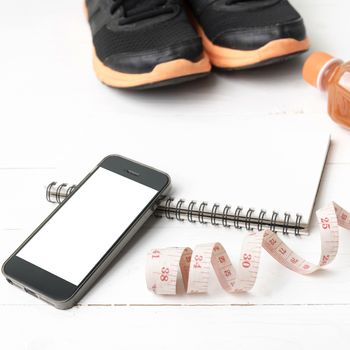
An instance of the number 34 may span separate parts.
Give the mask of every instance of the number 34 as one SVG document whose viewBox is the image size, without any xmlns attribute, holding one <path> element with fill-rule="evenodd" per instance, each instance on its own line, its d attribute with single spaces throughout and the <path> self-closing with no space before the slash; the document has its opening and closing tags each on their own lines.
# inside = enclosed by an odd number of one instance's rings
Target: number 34
<svg viewBox="0 0 350 350">
<path fill-rule="evenodd" d="M 324 230 L 329 229 L 330 229 L 330 227 L 329 218 L 327 217 L 325 218 L 321 218 L 321 221 L 322 227 Z"/>
</svg>

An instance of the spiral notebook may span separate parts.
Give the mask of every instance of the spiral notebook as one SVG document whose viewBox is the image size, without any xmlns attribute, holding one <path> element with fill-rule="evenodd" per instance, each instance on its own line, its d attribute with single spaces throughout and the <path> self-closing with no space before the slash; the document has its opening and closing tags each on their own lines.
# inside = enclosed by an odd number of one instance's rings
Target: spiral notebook
<svg viewBox="0 0 350 350">
<path fill-rule="evenodd" d="M 307 234 L 312 211 L 323 171 L 330 143 L 330 135 L 322 132 L 296 132 L 291 130 L 276 128 L 263 133 L 257 128 L 232 130 L 219 124 L 215 126 L 196 128 L 183 128 L 175 131 L 182 134 L 174 141 L 150 140 L 146 148 L 156 150 L 151 154 L 132 154 L 133 158 L 168 172 L 172 178 L 172 190 L 169 197 L 163 199 L 155 214 L 174 221 L 187 221 L 198 224 L 209 224 L 235 228 L 252 229 L 256 228 L 260 230 L 267 228 L 287 234 Z M 47 200 L 54 202 L 62 200 L 75 188 L 66 184 L 51 183 L 47 190 Z M 215 139 L 215 143 L 209 141 Z"/>
</svg>

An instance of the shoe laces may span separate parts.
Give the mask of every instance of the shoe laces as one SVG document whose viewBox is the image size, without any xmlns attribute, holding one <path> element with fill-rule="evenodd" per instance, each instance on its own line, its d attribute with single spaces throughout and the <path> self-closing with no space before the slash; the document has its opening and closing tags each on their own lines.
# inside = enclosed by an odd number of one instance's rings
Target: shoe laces
<svg viewBox="0 0 350 350">
<path fill-rule="evenodd" d="M 174 8 L 169 4 L 167 0 L 114 0 L 110 10 L 111 14 L 114 15 L 118 9 L 122 6 L 124 10 L 123 18 L 119 21 L 120 25 L 128 24 L 158 16 L 163 14 L 174 13 Z"/>
</svg>

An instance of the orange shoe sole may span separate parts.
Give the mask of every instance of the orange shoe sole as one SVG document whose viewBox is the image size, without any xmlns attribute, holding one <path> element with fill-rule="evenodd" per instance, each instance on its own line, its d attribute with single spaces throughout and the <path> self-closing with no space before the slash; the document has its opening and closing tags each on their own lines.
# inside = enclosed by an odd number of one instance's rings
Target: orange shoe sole
<svg viewBox="0 0 350 350">
<path fill-rule="evenodd" d="M 266 64 L 269 62 L 273 63 L 274 62 L 281 58 L 290 56 L 307 51 L 310 46 L 309 40 L 305 39 L 301 41 L 292 38 L 280 39 L 272 41 L 260 48 L 255 50 L 239 50 L 222 47 L 214 44 L 209 40 L 201 27 L 197 25 L 197 30 L 202 39 L 203 45 L 211 63 L 218 68 L 229 69 L 241 69 L 259 66 Z"/>
<path fill-rule="evenodd" d="M 133 74 L 120 72 L 112 69 L 102 63 L 94 51 L 93 56 L 93 65 L 96 75 L 100 81 L 111 87 L 122 88 L 134 88 L 162 86 L 170 84 L 194 79 L 208 74 L 211 70 L 211 65 L 207 55 L 205 53 L 199 61 L 194 62 L 184 59 L 178 59 L 156 65 L 152 71 L 147 73 Z"/>
</svg>

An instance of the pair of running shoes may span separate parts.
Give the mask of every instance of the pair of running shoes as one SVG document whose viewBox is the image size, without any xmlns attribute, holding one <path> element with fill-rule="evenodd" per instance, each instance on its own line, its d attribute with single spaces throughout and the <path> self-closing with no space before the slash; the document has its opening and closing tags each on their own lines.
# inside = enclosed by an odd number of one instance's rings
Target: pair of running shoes
<svg viewBox="0 0 350 350">
<path fill-rule="evenodd" d="M 263 66 L 281 61 L 307 51 L 309 46 L 303 19 L 287 0 L 85 0 L 87 14 L 92 33 L 94 46 L 93 63 L 97 78 L 110 87 L 139 89 L 163 86 L 191 80 L 208 75 L 213 67 L 225 70 L 239 70 Z"/>
</svg>

